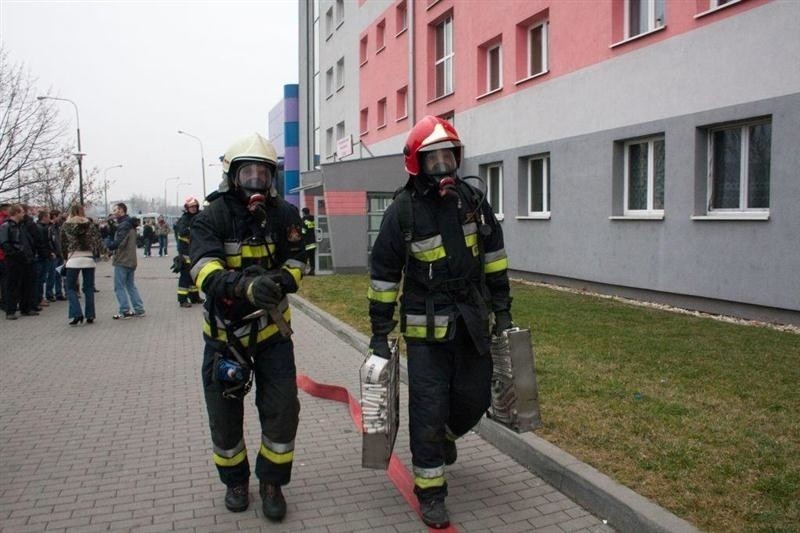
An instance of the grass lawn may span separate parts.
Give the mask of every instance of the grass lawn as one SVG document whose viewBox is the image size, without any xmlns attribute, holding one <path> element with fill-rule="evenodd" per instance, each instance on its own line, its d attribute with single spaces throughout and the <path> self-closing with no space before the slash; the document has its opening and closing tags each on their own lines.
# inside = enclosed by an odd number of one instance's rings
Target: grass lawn
<svg viewBox="0 0 800 533">
<path fill-rule="evenodd" d="M 513 314 L 515 323 L 532 328 L 543 425 L 537 434 L 706 531 L 800 531 L 800 335 L 629 305 L 618 301 L 513 282 Z M 304 279 L 301 295 L 364 333 L 369 334 L 367 295 L 368 275 L 319 276 Z"/>
</svg>

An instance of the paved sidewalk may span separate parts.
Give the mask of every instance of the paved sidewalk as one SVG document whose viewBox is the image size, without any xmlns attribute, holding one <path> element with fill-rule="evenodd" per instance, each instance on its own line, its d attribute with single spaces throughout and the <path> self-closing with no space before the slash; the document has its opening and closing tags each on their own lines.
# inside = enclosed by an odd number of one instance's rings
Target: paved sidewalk
<svg viewBox="0 0 800 533">
<path fill-rule="evenodd" d="M 136 280 L 146 306 L 146 317 L 116 321 L 110 318 L 117 311 L 109 263 L 100 263 L 97 272 L 97 321 L 94 325 L 67 326 L 67 302 L 53 302 L 40 316 L 0 322 L 0 526 L 0 531 L 225 531 L 240 530 L 340 532 L 349 531 L 427 531 L 384 472 L 360 467 L 361 440 L 345 405 L 300 393 L 301 411 L 292 483 L 285 490 L 289 508 L 286 520 L 278 525 L 267 523 L 261 515 L 255 476 L 251 480 L 251 507 L 246 513 L 227 513 L 222 502 L 224 492 L 210 458 L 211 447 L 199 375 L 202 349 L 200 306 L 181 310 L 175 301 L 176 276 L 169 272 L 170 258 L 141 258 Z M 450 517 L 458 531 L 610 532 L 611 528 L 474 433 L 459 440 L 459 462 L 448 469 Z M 362 355 L 296 307 L 293 314 L 298 372 L 317 382 L 343 386 L 357 396 L 357 372 Z M 258 449 L 260 425 L 249 395 L 245 429 L 252 464 Z M 406 409 L 407 393 L 403 386 L 400 434 L 394 451 L 410 469 Z"/>
</svg>

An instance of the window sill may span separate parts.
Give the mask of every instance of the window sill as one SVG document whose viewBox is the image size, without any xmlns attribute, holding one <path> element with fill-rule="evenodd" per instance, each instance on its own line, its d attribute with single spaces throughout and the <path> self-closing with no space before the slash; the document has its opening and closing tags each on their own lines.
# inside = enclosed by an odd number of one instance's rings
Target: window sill
<svg viewBox="0 0 800 533">
<path fill-rule="evenodd" d="M 405 27 L 395 34 L 396 39 L 397 38 L 399 37 L 407 31 L 407 27 Z"/>
<path fill-rule="evenodd" d="M 429 10 L 439 3 L 440 0 L 433 0 L 427 5 L 426 10 Z"/>
<path fill-rule="evenodd" d="M 503 87 L 501 86 L 497 88 L 482 94 L 476 97 L 476 101 L 482 99 L 491 95 L 502 91 Z"/>
<path fill-rule="evenodd" d="M 367 131 L 361 131 L 359 134 L 360 137 L 364 137 L 368 135 L 369 131 L 370 130 L 365 130 Z"/>
<path fill-rule="evenodd" d="M 385 128 L 388 125 L 384 122 L 383 124 L 377 126 L 376 130 L 380 130 Z"/>
<path fill-rule="evenodd" d="M 519 85 L 529 81 L 545 75 L 549 73 L 549 69 L 546 69 L 541 72 L 531 75 L 525 78 L 519 80 L 515 82 L 515 85 Z"/>
<path fill-rule="evenodd" d="M 664 220 L 664 213 L 643 213 L 641 214 L 628 214 L 620 216 L 610 216 L 608 220 L 619 220 L 623 221 L 632 220 Z"/>
<path fill-rule="evenodd" d="M 438 96 L 433 99 L 425 103 L 428 104 L 432 104 L 453 95 L 455 91 L 450 92 L 441 96 Z"/>
<path fill-rule="evenodd" d="M 336 88 L 336 92 L 337 92 L 341 91 L 344 87 L 344 85 L 340 86 Z"/>
<path fill-rule="evenodd" d="M 378 54 L 382 52 L 386 48 L 385 45 L 382 45 L 376 50 L 376 54 Z"/>
<path fill-rule="evenodd" d="M 399 122 L 408 118 L 408 115 L 406 114 L 402 116 L 397 118 L 396 121 L 397 122 Z"/>
<path fill-rule="evenodd" d="M 363 67 L 364 65 L 368 63 L 368 59 L 364 59 L 364 60 L 360 62 L 359 67 Z"/>
<path fill-rule="evenodd" d="M 717 12 L 732 6 L 740 3 L 742 0 L 733 0 L 733 1 L 707 10 L 697 14 L 694 17 L 694 19 L 698 19 Z"/>
<path fill-rule="evenodd" d="M 652 30 L 647 31 L 625 39 L 616 43 L 611 44 L 609 47 L 611 49 L 648 36 L 661 31 L 665 30 L 667 26 L 665 24 L 661 26 Z"/>
<path fill-rule="evenodd" d="M 533 213 L 526 216 L 516 216 L 515 219 L 520 220 L 550 220 L 551 216 L 551 212 L 543 212 L 541 213 Z"/>
<path fill-rule="evenodd" d="M 332 38 L 333 34 L 334 33 L 329 33 L 331 34 L 328 34 L 325 38 L 326 41 L 330 40 Z"/>
<path fill-rule="evenodd" d="M 344 24 L 344 20 L 342 20 L 338 22 L 335 29 L 337 30 Z"/>
<path fill-rule="evenodd" d="M 765 221 L 769 220 L 769 212 L 759 212 L 755 213 L 739 212 L 737 213 L 716 213 L 707 215 L 691 216 L 690 219 L 694 221 Z"/>
<path fill-rule="evenodd" d="M 325 98 L 327 99 L 325 100 L 328 100 L 332 98 L 333 97 L 333 93 L 329 93 L 331 94 L 327 94 Z"/>
</svg>

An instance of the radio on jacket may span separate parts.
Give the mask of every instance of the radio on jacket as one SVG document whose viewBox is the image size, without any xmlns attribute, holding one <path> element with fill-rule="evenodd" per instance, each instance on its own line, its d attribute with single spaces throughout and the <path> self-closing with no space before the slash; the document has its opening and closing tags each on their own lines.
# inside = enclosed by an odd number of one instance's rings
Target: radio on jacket
<svg viewBox="0 0 800 533">
<path fill-rule="evenodd" d="M 246 381 L 247 378 L 246 373 L 247 371 L 240 365 L 237 362 L 226 359 L 220 359 L 217 368 L 217 378 L 220 380 L 238 383 Z"/>
</svg>

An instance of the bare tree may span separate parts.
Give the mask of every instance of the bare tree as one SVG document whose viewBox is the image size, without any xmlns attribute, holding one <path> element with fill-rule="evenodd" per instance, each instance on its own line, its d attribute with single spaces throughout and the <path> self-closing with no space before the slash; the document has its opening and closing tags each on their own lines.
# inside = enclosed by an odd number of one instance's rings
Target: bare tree
<svg viewBox="0 0 800 533">
<path fill-rule="evenodd" d="M 55 112 L 51 106 L 41 105 L 36 99 L 35 81 L 25 69 L 23 65 L 12 65 L 5 50 L 0 47 L 0 198 L 17 196 L 22 187 L 34 184 L 38 174 L 30 171 L 54 156 L 64 131 L 63 125 L 57 121 Z"/>
<path fill-rule="evenodd" d="M 78 178 L 75 167 L 75 159 L 70 148 L 63 147 L 53 159 L 40 162 L 25 175 L 30 177 L 26 180 L 25 195 L 30 203 L 65 210 L 71 205 L 79 202 L 79 194 L 77 184 Z M 93 204 L 96 199 L 100 198 L 102 191 L 96 188 L 96 177 L 99 172 L 98 168 L 92 168 L 84 178 L 84 200 L 87 205 Z"/>
</svg>

